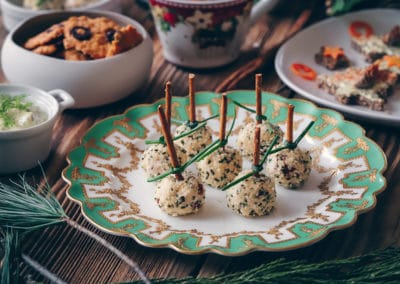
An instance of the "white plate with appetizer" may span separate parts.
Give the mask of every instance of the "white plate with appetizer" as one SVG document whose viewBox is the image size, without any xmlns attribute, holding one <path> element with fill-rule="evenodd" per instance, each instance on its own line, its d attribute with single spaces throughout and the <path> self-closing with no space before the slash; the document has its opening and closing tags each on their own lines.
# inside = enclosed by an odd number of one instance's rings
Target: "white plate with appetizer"
<svg viewBox="0 0 400 284">
<path fill-rule="evenodd" d="M 261 109 L 268 121 L 285 133 L 289 103 L 294 106 L 293 138 L 297 139 L 311 121 L 315 121 L 297 147 L 312 154 L 311 175 L 296 189 L 289 189 L 274 182 L 276 195 L 272 205 L 259 214 L 257 210 L 245 212 L 246 207 L 259 206 L 250 198 L 242 204 L 235 202 L 229 192 L 233 187 L 225 191 L 203 183 L 202 190 L 192 193 L 190 200 L 179 197 L 167 208 L 159 189 L 165 186 L 164 179 L 158 182 L 149 182 L 151 164 L 156 169 L 162 161 L 148 163 L 150 145 L 146 144 L 149 140 L 157 140 L 162 134 L 157 111 L 159 105 L 164 103 L 164 99 L 152 104 L 135 106 L 120 115 L 110 117 L 94 125 L 83 138 L 81 144 L 68 155 L 68 165 L 63 172 L 63 178 L 68 184 L 67 196 L 80 205 L 83 214 L 92 224 L 109 233 L 131 237 L 144 246 L 153 247 L 169 247 L 186 254 L 216 253 L 229 256 L 246 254 L 253 251 L 285 251 L 310 245 L 325 237 L 329 232 L 351 226 L 356 220 L 358 215 L 373 208 L 376 203 L 376 195 L 385 189 L 386 181 L 383 175 L 386 168 L 386 159 L 384 153 L 373 141 L 366 137 L 363 129 L 356 124 L 345 120 L 339 112 L 319 108 L 306 100 L 288 99 L 269 93 L 263 93 Z M 238 143 L 242 126 L 247 125 L 257 117 L 250 110 L 256 109 L 254 91 L 233 91 L 228 93 L 226 133 L 230 133 L 227 146 L 237 149 L 243 149 Z M 198 92 L 195 97 L 197 118 L 204 120 L 220 112 L 221 95 L 210 92 Z M 174 97 L 172 101 L 172 131 L 179 127 L 177 120 L 188 121 L 189 98 Z M 211 140 L 216 141 L 220 135 L 219 118 L 215 117 L 205 122 L 211 133 Z M 247 155 L 242 155 L 242 170 L 252 170 L 251 162 Z M 201 166 L 212 174 L 212 170 L 219 171 L 216 163 L 213 167 Z M 197 169 L 193 163 L 187 169 L 196 173 Z M 267 160 L 265 168 L 272 162 Z M 193 210 L 185 211 L 190 205 Z M 246 109 L 234 102 L 245 105 Z M 227 131 L 232 124 L 232 132 Z M 193 214 L 174 216 L 189 213 Z"/>
<path fill-rule="evenodd" d="M 387 86 L 382 89 L 382 81 L 375 81 L 367 86 L 362 84 L 368 74 L 366 68 L 374 64 L 390 65 L 396 75 L 400 75 L 400 41 L 398 32 L 399 26 L 400 11 L 392 9 L 371 9 L 350 13 L 342 16 L 330 18 L 311 26 L 300 32 L 280 47 L 275 60 L 275 68 L 282 81 L 299 94 L 319 104 L 336 109 L 351 116 L 380 123 L 396 125 L 400 124 L 400 92 L 399 81 L 391 78 L 384 82 Z M 329 61 L 316 60 L 317 53 L 336 59 L 340 56 L 347 56 L 347 65 L 336 65 Z M 380 72 L 375 72 L 372 79 L 382 77 L 383 67 L 379 67 Z M 326 83 L 329 77 L 336 81 L 335 84 Z M 366 48 L 369 45 L 371 49 Z"/>
</svg>

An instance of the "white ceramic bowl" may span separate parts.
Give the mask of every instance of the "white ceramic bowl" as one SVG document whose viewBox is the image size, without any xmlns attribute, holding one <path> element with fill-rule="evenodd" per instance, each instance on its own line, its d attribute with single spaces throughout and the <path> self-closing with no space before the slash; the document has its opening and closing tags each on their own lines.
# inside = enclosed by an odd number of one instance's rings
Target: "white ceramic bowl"
<svg viewBox="0 0 400 284">
<path fill-rule="evenodd" d="M 42 112 L 46 113 L 47 119 L 43 122 L 29 128 L 14 130 L 0 130 L 0 175 L 13 173 L 30 169 L 38 165 L 38 162 L 44 161 L 48 156 L 51 148 L 52 136 L 52 132 L 57 116 L 65 109 L 71 107 L 74 103 L 73 98 L 65 91 L 58 89 L 47 92 L 33 87 L 21 85 L 16 85 L 0 84 L 0 93 L 15 96 L 24 94 L 26 96 L 25 100 L 30 102 L 39 107 Z"/>
<path fill-rule="evenodd" d="M 151 39 L 143 27 L 131 18 L 112 12 L 97 11 L 95 12 L 55 12 L 33 17 L 24 22 L 8 34 L 4 42 L 1 54 L 2 69 L 6 77 L 11 83 L 32 85 L 45 90 L 49 90 L 59 88 L 65 90 L 73 96 L 76 102 L 73 108 L 84 108 L 104 105 L 118 100 L 131 94 L 140 88 L 147 80 L 149 76 L 153 58 L 153 49 Z M 73 15 L 102 16 L 110 18 L 123 25 L 130 24 L 136 28 L 143 36 L 143 41 L 137 46 L 129 50 L 111 57 L 87 61 L 68 61 L 34 53 L 22 47 L 27 38 L 34 35 L 52 25 L 66 19 Z"/>
<path fill-rule="evenodd" d="M 0 4 L 1 8 L 3 21 L 5 28 L 9 31 L 23 21 L 31 17 L 51 12 L 54 12 L 54 10 L 34 10 L 26 8 L 22 6 L 23 0 L 0 0 Z M 121 12 L 121 6 L 119 0 L 98 0 L 100 1 L 69 10 L 74 11 L 101 10 L 107 11 Z"/>
</svg>

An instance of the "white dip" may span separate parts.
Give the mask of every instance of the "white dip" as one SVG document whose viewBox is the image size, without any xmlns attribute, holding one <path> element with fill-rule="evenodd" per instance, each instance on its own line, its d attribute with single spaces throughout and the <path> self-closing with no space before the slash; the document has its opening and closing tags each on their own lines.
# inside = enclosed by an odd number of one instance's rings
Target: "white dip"
<svg viewBox="0 0 400 284">
<path fill-rule="evenodd" d="M 16 96 L 12 96 L 4 94 L 0 94 L 0 130 L 15 130 L 28 128 L 39 124 L 43 122 L 47 119 L 47 114 L 43 111 L 37 106 L 31 103 L 26 101 L 24 95 Z"/>
</svg>

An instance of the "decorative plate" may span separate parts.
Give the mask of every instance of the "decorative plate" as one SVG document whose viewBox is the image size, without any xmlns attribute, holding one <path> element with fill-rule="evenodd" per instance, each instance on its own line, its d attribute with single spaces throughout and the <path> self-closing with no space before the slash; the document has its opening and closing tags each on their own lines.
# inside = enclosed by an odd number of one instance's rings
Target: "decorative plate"
<svg viewBox="0 0 400 284">
<path fill-rule="evenodd" d="M 283 251 L 311 245 L 324 237 L 331 231 L 352 225 L 359 214 L 373 208 L 376 203 L 375 195 L 385 188 L 386 181 L 382 174 L 386 168 L 386 158 L 381 149 L 372 141 L 364 135 L 364 130 L 356 124 L 344 120 L 340 114 L 331 110 L 318 108 L 312 103 L 295 99 L 290 100 L 270 93 L 263 93 L 263 111 L 273 123 L 278 124 L 284 131 L 288 103 L 295 105 L 294 126 L 294 139 L 312 119 L 316 122 L 300 144 L 302 148 L 311 150 L 313 161 L 311 176 L 300 190 L 289 190 L 277 186 L 277 204 L 270 215 L 256 218 L 246 218 L 235 213 L 226 206 L 225 192 L 206 186 L 206 204 L 197 214 L 180 217 L 173 217 L 163 213 L 153 199 L 156 184 L 147 182 L 144 173 L 139 164 L 141 154 L 146 147 L 145 140 L 158 138 L 161 132 L 156 109 L 162 100 L 153 104 L 132 107 L 126 113 L 108 118 L 94 125 L 83 138 L 81 144 L 68 155 L 69 166 L 63 171 L 63 177 L 69 185 L 68 196 L 80 204 L 84 216 L 97 227 L 107 232 L 131 237 L 144 246 L 153 247 L 170 247 L 185 254 L 196 254 L 212 252 L 224 255 L 240 255 L 259 250 L 270 251 Z M 219 95 L 211 92 L 201 92 L 196 95 L 198 117 L 204 118 L 219 112 Z M 254 119 L 254 115 L 228 101 L 228 127 L 236 111 L 237 119 L 228 143 L 234 147 L 240 126 Z M 188 98 L 176 97 L 173 101 L 173 119 L 187 120 Z M 233 91 L 228 94 L 230 98 L 255 109 L 254 91 Z M 211 119 L 208 124 L 217 138 L 219 123 L 218 119 Z M 250 167 L 250 161 L 245 161 L 244 168 Z"/>
<path fill-rule="evenodd" d="M 295 91 L 305 97 L 324 106 L 330 107 L 365 120 L 371 120 L 375 122 L 400 125 L 400 88 L 396 89 L 385 105 L 385 111 L 373 111 L 365 107 L 352 105 L 344 105 L 335 100 L 334 96 L 329 94 L 318 88 L 317 83 L 313 81 L 308 81 L 294 75 L 290 70 L 291 63 L 300 62 L 309 66 L 315 70 L 318 74 L 325 73 L 333 73 L 324 67 L 315 63 L 314 56 L 319 50 L 322 45 L 338 46 L 342 47 L 352 63 L 352 66 L 361 67 L 368 65 L 361 54 L 356 51 L 351 47 L 350 36 L 348 30 L 350 23 L 357 20 L 367 21 L 373 28 L 376 34 L 383 34 L 389 32 L 394 26 L 399 24 L 400 14 L 400 10 L 388 9 L 372 9 L 347 14 L 339 17 L 332 17 L 313 25 L 297 34 L 283 45 L 280 48 L 275 59 L 275 67 L 278 74 L 282 81 Z"/>
</svg>

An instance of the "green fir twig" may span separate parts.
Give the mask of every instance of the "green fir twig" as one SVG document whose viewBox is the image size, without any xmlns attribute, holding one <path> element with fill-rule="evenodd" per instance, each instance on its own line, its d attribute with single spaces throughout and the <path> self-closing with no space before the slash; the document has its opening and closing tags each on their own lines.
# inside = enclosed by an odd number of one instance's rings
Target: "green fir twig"
<svg viewBox="0 0 400 284">
<path fill-rule="evenodd" d="M 191 277 L 180 279 L 173 278 L 167 279 L 153 279 L 151 283 L 164 283 L 213 284 L 225 283 L 234 284 L 253 283 L 274 284 L 278 283 L 287 284 L 306 284 L 313 283 L 326 284 L 373 283 L 379 283 L 392 284 L 399 283 L 400 279 L 400 248 L 389 248 L 375 251 L 364 255 L 343 259 L 335 259 L 319 263 L 308 262 L 304 260 L 288 260 L 284 258 L 280 258 L 248 270 L 224 275 L 222 274 L 207 278 L 195 278 Z M 137 282 L 128 282 L 131 283 L 139 283 Z"/>
<path fill-rule="evenodd" d="M 18 260 L 20 253 L 20 249 L 19 240 L 20 236 L 18 231 L 8 228 L 1 230 L 0 231 L 3 237 L 1 241 L 3 249 L 3 258 L 0 263 L 1 271 L 0 283 L 6 284 L 11 283 L 19 283 L 19 264 Z"/>
<path fill-rule="evenodd" d="M 81 232 L 98 242 L 115 254 L 132 268 L 137 273 L 144 283 L 150 283 L 146 276 L 140 268 L 137 263 L 133 261 L 110 243 L 94 233 L 79 224 L 67 216 L 61 205 L 51 191 L 50 185 L 46 182 L 44 186 L 37 191 L 34 186 L 29 184 L 22 174 L 19 182 L 11 182 L 11 184 L 0 183 L 0 225 L 3 230 L 18 230 L 21 232 L 29 232 L 33 230 L 51 226 L 57 224 L 66 223 Z"/>
</svg>

